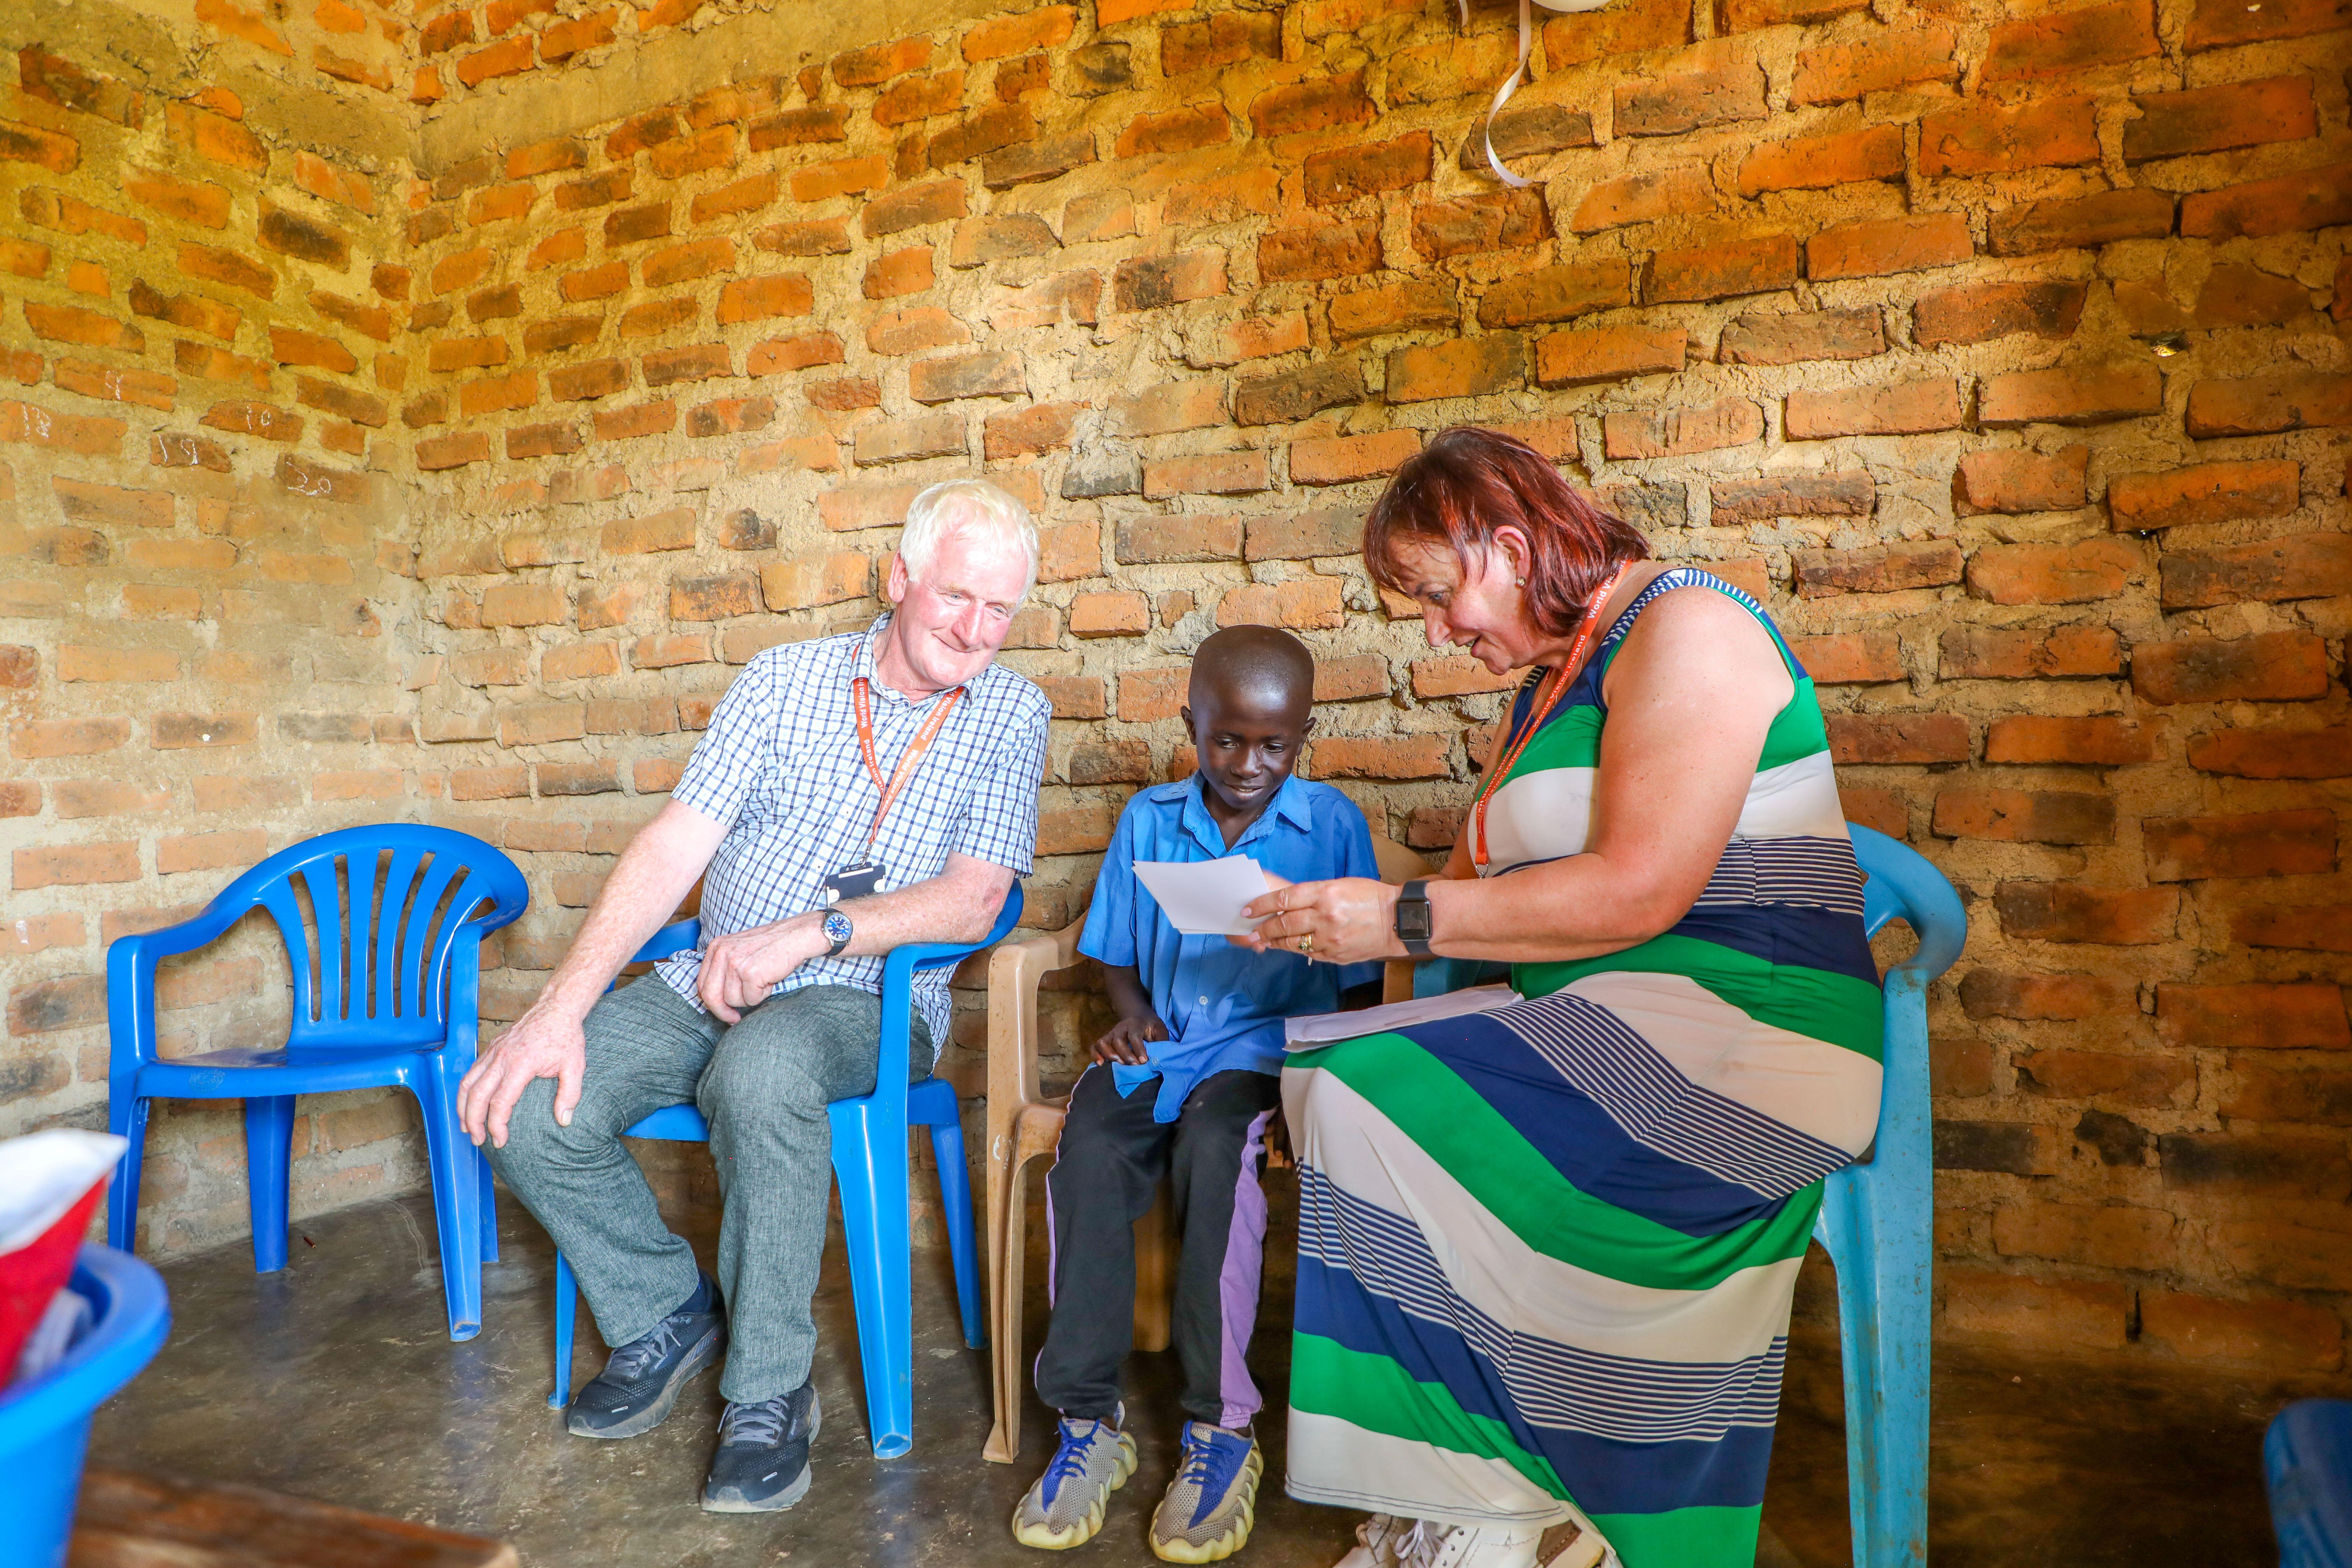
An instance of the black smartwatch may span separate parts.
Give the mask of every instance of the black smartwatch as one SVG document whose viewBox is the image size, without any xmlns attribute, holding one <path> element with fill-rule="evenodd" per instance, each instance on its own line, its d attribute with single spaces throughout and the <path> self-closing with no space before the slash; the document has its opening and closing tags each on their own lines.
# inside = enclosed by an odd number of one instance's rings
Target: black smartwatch
<svg viewBox="0 0 2352 1568">
<path fill-rule="evenodd" d="M 1410 956 L 1415 959 L 1426 959 L 1433 956 L 1430 944 L 1433 927 L 1433 913 L 1426 891 L 1427 879 L 1406 881 L 1401 889 L 1393 911 L 1393 931 Z"/>
<path fill-rule="evenodd" d="M 846 915 L 836 909 L 826 910 L 820 929 L 828 941 L 827 957 L 837 957 L 851 942 L 854 934 L 854 926 Z"/>
</svg>

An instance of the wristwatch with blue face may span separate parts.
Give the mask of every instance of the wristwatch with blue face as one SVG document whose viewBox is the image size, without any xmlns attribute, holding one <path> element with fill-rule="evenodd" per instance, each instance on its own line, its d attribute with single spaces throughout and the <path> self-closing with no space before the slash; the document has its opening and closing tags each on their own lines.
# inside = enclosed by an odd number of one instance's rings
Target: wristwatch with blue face
<svg viewBox="0 0 2352 1568">
<path fill-rule="evenodd" d="M 828 942 L 827 957 L 838 956 L 853 940 L 854 927 L 848 917 L 836 909 L 827 910 L 822 923 L 822 931 Z"/>
</svg>

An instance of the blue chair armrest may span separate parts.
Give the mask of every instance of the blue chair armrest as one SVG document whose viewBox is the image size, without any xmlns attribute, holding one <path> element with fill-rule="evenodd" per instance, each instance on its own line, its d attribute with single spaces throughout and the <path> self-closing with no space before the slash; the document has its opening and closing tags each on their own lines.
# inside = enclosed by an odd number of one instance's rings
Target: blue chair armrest
<svg viewBox="0 0 2352 1568">
<path fill-rule="evenodd" d="M 257 897 L 241 886 L 247 879 L 241 878 L 212 900 L 196 916 L 172 925 L 121 937 L 108 946 L 108 1022 L 110 1055 L 117 1068 L 155 1060 L 155 989 L 160 961 L 207 946 L 260 902 Z"/>
<path fill-rule="evenodd" d="M 1867 933 L 1874 936 L 1891 920 L 1901 919 L 1912 927 L 1919 942 L 1915 953 L 1888 971 L 1890 983 L 1900 973 L 1905 983 L 1922 992 L 1957 961 L 1966 942 L 1968 922 L 1964 908 L 1952 885 L 1927 861 L 1906 845 L 1867 826 L 1849 823 L 1857 855 L 1869 879 L 1864 890 L 1864 923 Z"/>
<path fill-rule="evenodd" d="M 1017 922 L 1024 908 L 1024 891 L 1017 879 L 1012 885 L 989 932 L 973 943 L 908 943 L 893 949 L 886 957 L 882 994 L 882 1029 L 877 1073 L 877 1093 L 907 1083 L 911 1049 L 912 979 L 917 973 L 948 967 L 1004 939 Z M 935 1041 L 935 1049 L 944 1049 L 947 1041 Z"/>
</svg>

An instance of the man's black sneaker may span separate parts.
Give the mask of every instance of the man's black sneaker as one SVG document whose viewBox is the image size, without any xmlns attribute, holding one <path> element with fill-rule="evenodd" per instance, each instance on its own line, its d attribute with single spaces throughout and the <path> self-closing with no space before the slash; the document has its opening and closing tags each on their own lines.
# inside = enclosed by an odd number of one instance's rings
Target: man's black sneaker
<svg viewBox="0 0 2352 1568">
<path fill-rule="evenodd" d="M 604 1439 L 629 1438 L 652 1429 L 668 1415 L 688 1379 L 719 1359 L 727 1339 L 724 1320 L 715 1284 L 707 1274 L 700 1276 L 695 1294 L 643 1336 L 613 1351 L 604 1371 L 575 1394 L 567 1409 L 567 1429 L 573 1435 Z"/>
<path fill-rule="evenodd" d="M 788 1509 L 806 1495 L 810 1483 L 809 1448 L 820 1427 L 820 1403 L 812 1384 L 804 1383 L 799 1389 L 782 1396 L 749 1405 L 729 1404 L 720 1422 L 720 1441 L 711 1463 L 700 1503 L 705 1510 L 718 1512 L 762 1512 Z"/>
</svg>

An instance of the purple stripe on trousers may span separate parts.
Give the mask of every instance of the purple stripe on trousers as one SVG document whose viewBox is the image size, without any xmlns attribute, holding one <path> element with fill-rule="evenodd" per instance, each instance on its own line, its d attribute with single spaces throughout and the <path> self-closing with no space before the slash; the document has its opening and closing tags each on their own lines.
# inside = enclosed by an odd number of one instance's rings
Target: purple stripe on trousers
<svg viewBox="0 0 2352 1568">
<path fill-rule="evenodd" d="M 1221 1426 L 1232 1431 L 1245 1428 L 1264 1402 L 1248 1371 L 1245 1357 L 1258 1308 L 1267 1208 L 1257 1169 L 1266 1127 L 1275 1113 L 1270 1108 L 1252 1120 L 1243 1144 L 1227 1241 L 1218 1282 L 1222 1321 L 1220 1382 Z"/>
</svg>

